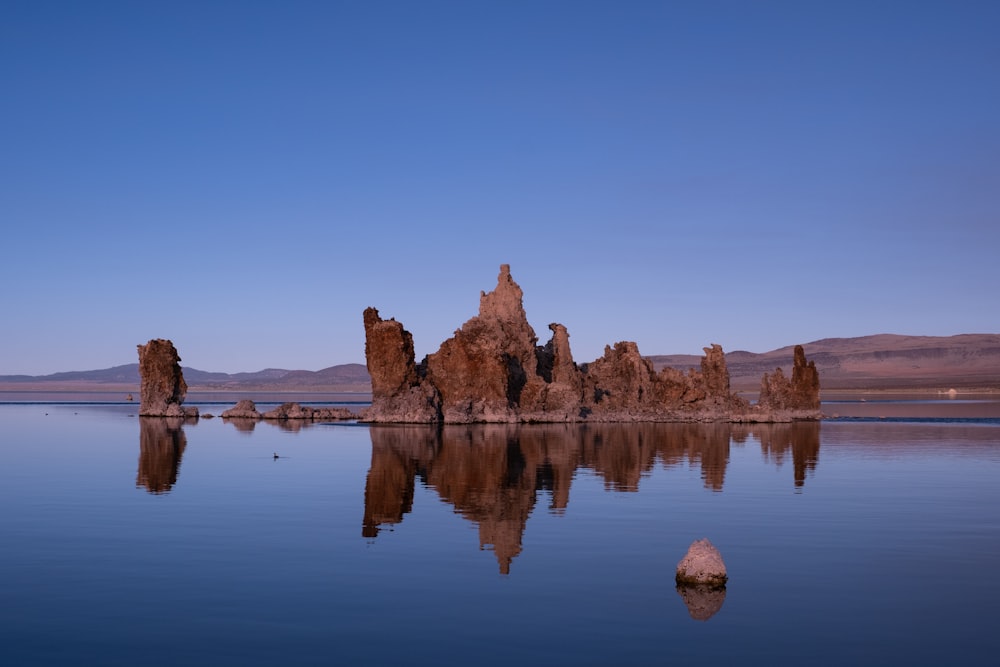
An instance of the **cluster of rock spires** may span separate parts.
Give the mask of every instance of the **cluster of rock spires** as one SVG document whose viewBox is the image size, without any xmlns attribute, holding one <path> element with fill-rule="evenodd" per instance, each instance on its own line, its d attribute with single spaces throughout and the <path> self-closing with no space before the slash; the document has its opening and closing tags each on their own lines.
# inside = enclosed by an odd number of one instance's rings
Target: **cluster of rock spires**
<svg viewBox="0 0 1000 667">
<path fill-rule="evenodd" d="M 477 525 L 480 548 L 492 551 L 503 574 L 509 573 L 513 560 L 520 554 L 528 520 L 545 505 L 552 514 L 563 514 L 569 506 L 573 488 L 584 469 L 589 477 L 601 481 L 606 492 L 635 493 L 654 469 L 683 468 L 696 470 L 705 490 L 723 491 L 733 447 L 744 447 L 757 440 L 764 458 L 779 467 L 791 461 L 794 487 L 801 488 L 819 462 L 820 423 L 814 420 L 789 423 L 583 423 L 372 426 L 369 430 L 371 441 L 371 462 L 365 486 L 362 536 L 375 540 L 381 530 L 398 525 L 413 510 L 415 488 L 431 489 L 459 515 Z"/>
<path fill-rule="evenodd" d="M 605 348 L 604 356 L 590 363 L 577 366 L 572 357 L 567 329 L 558 323 L 548 325 L 553 337 L 541 347 L 522 306 L 523 291 L 511 277 L 509 265 L 503 264 L 495 291 L 481 294 L 479 312 L 418 365 L 415 361 L 412 335 L 395 319 L 383 320 L 375 308 L 365 309 L 366 359 L 372 383 L 372 405 L 361 418 L 373 422 L 430 423 L 614 421 L 734 421 L 769 422 L 819 418 L 819 378 L 814 363 L 807 362 L 802 347 L 796 346 L 791 380 L 780 369 L 762 378 L 760 399 L 754 405 L 732 392 L 722 346 L 705 347 L 700 372 L 693 369 L 686 373 L 670 367 L 656 373 L 651 362 L 641 356 L 635 342 L 620 342 Z"/>
</svg>

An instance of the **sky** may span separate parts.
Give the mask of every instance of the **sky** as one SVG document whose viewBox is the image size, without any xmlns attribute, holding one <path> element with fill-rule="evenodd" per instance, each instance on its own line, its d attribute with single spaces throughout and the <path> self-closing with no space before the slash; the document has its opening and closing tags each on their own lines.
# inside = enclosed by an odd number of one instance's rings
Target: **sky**
<svg viewBox="0 0 1000 667">
<path fill-rule="evenodd" d="M 137 345 L 156 337 L 172 339 L 186 366 L 217 372 L 320 368 L 364 361 L 363 309 L 372 305 L 411 331 L 419 360 L 477 313 L 480 292 L 494 289 L 501 264 L 509 263 L 540 344 L 548 340 L 550 321 L 565 324 L 576 361 L 592 361 L 617 340 L 635 340 L 643 354 L 699 354 L 705 345 L 760 352 L 825 338 L 875 334 L 944 335 L 1000 332 L 1000 3 L 991 1 L 685 2 L 490 1 L 350 2 L 73 2 L 4 0 L 0 9 L 0 374 L 38 375 L 135 363 Z"/>
</svg>

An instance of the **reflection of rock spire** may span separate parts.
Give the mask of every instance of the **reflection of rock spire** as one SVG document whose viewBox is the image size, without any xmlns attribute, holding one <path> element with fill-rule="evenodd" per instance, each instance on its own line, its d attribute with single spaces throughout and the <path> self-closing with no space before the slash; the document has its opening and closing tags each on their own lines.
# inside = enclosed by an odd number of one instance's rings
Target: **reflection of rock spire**
<svg viewBox="0 0 1000 667">
<path fill-rule="evenodd" d="M 180 463 L 186 444 L 186 437 L 181 427 L 182 418 L 164 418 L 140 417 L 140 451 L 136 483 L 136 487 L 145 487 L 150 493 L 159 494 L 169 492 L 177 480 Z"/>
<path fill-rule="evenodd" d="M 791 451 L 793 462 L 794 485 L 798 488 L 803 486 L 807 475 L 814 470 L 818 462 L 820 442 L 820 422 L 797 422 L 788 424 L 755 424 L 752 429 L 755 436 L 759 438 L 762 452 L 766 460 L 773 460 L 779 467 L 783 464 L 787 451 Z"/>
<path fill-rule="evenodd" d="M 526 457 L 515 427 L 489 426 L 477 429 L 445 427 L 442 431 L 442 443 L 438 457 L 427 469 L 427 484 L 436 489 L 443 499 L 453 504 L 460 515 L 478 524 L 481 549 L 491 545 L 499 564 L 501 573 L 509 574 L 511 561 L 521 552 L 521 539 L 529 516 L 536 502 L 536 472 L 540 462 Z"/>
<path fill-rule="evenodd" d="M 478 525 L 480 548 L 493 550 L 502 573 L 509 573 L 513 559 L 521 553 L 523 533 L 540 491 L 551 493 L 550 510 L 559 514 L 568 507 L 571 483 L 578 468 L 592 469 L 610 492 L 636 492 L 642 479 L 658 465 L 699 465 L 706 489 L 722 490 L 729 458 L 731 436 L 746 439 L 749 427 L 740 427 L 736 432 L 731 424 L 644 424 L 579 424 L 443 426 L 371 426 L 372 460 L 366 484 L 362 535 L 374 539 L 382 526 L 400 523 L 413 506 L 417 478 L 455 508 L 456 513 Z M 815 465 L 819 444 L 817 424 L 801 424 L 801 432 L 814 434 L 802 441 L 814 444 L 801 447 L 803 466 Z"/>
<path fill-rule="evenodd" d="M 404 514 L 411 512 L 415 488 L 415 477 L 421 469 L 434 459 L 439 439 L 436 428 L 398 427 L 387 428 L 372 427 L 370 431 L 372 442 L 371 464 L 366 482 L 365 495 L 365 507 L 362 532 L 363 537 L 373 538 L 377 536 L 380 526 L 386 524 L 392 525 L 402 522 Z"/>
<path fill-rule="evenodd" d="M 377 452 L 373 447 L 372 462 L 366 481 L 365 496 L 365 508 L 362 532 L 363 537 L 373 538 L 377 536 L 380 526 L 384 524 L 396 524 L 402 521 L 403 515 L 411 511 L 412 507 L 415 485 L 416 461 L 405 453 L 390 449 L 381 449 Z"/>
</svg>

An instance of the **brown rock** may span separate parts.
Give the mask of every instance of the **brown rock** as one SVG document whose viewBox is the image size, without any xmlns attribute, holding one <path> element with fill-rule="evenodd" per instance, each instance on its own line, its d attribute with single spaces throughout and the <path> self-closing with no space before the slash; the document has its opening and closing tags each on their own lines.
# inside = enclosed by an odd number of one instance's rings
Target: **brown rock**
<svg viewBox="0 0 1000 667">
<path fill-rule="evenodd" d="M 728 579 L 726 568 L 720 553 L 706 537 L 692 543 L 688 551 L 678 564 L 676 572 L 676 583 L 681 584 L 698 584 L 716 587 L 724 587 Z"/>
<path fill-rule="evenodd" d="M 364 313 L 364 322 L 366 337 L 366 355 L 368 369 L 371 379 L 373 400 L 393 396 L 417 384 L 418 380 L 414 358 L 414 347 L 411 333 L 403 328 L 402 324 L 392 319 L 385 321 L 380 318 L 378 310 L 374 308 L 367 308 Z"/>
<path fill-rule="evenodd" d="M 707 397 L 727 401 L 730 395 L 730 377 L 726 365 L 725 355 L 720 345 L 712 343 L 711 347 L 703 348 L 705 355 L 701 361 L 702 376 Z"/>
<path fill-rule="evenodd" d="M 481 292 L 479 312 L 419 365 L 415 363 L 412 336 L 395 320 L 383 321 L 374 307 L 365 310 L 366 358 L 372 381 L 373 404 L 361 419 L 374 422 L 434 422 L 457 423 L 484 422 L 633 421 L 763 421 L 818 417 L 818 376 L 813 365 L 798 357 L 791 383 L 780 374 L 761 389 L 765 400 L 752 410 L 748 402 L 732 393 L 725 356 L 719 344 L 706 347 L 700 370 L 692 369 L 686 374 L 668 367 L 656 373 L 651 362 L 641 356 L 636 343 L 625 341 L 606 347 L 604 357 L 578 367 L 572 359 L 566 327 L 551 323 L 552 339 L 541 347 L 523 309 L 523 292 L 502 264 L 496 288 L 490 293 Z"/>
<path fill-rule="evenodd" d="M 261 419 L 262 415 L 257 409 L 254 401 L 247 399 L 243 399 L 238 402 L 236 406 L 225 411 L 220 415 L 224 419 L 252 419 L 256 420 Z"/>
<path fill-rule="evenodd" d="M 792 376 L 789 380 L 784 374 L 781 368 L 777 368 L 771 375 L 765 374 L 762 378 L 758 404 L 760 409 L 784 411 L 818 411 L 820 406 L 819 381 L 818 372 L 813 361 L 807 362 L 802 345 L 795 345 L 794 352 Z"/>
<path fill-rule="evenodd" d="M 414 357 L 414 348 L 411 334 L 403 328 L 402 324 L 394 320 L 382 320 L 376 308 L 367 308 L 364 313 L 364 320 L 366 336 L 366 361 L 372 384 L 372 406 L 362 414 L 369 421 L 424 423 L 440 421 L 440 398 L 435 388 L 429 383 L 421 383 Z"/>
<path fill-rule="evenodd" d="M 183 376 L 178 353 L 170 340 L 152 339 L 145 345 L 137 345 L 141 383 L 139 416 L 167 416 L 174 417 L 197 416 L 197 408 L 182 408 L 187 389 Z"/>
<path fill-rule="evenodd" d="M 654 375 L 652 364 L 641 356 L 636 343 L 628 341 L 615 343 L 614 347 L 606 346 L 603 357 L 587 365 L 584 377 L 584 398 L 588 406 L 595 412 L 601 413 L 637 411 L 648 405 L 652 406 Z"/>
<path fill-rule="evenodd" d="M 548 326 L 554 335 L 544 347 L 536 349 L 537 371 L 545 383 L 535 383 L 541 390 L 533 404 L 528 402 L 523 391 L 521 405 L 522 413 L 529 416 L 532 411 L 542 413 L 534 416 L 536 420 L 546 418 L 558 422 L 560 415 L 567 421 L 577 420 L 583 397 L 583 381 L 582 374 L 573 360 L 569 342 L 569 335 L 564 325 L 553 323 Z"/>
<path fill-rule="evenodd" d="M 536 352 L 537 336 L 527 320 L 522 304 L 523 292 L 510 275 L 509 265 L 503 264 L 501 268 L 496 289 L 489 293 L 481 293 L 479 314 L 471 319 L 426 360 L 427 378 L 440 394 L 444 421 L 451 423 L 516 421 L 523 394 L 527 394 L 528 402 L 536 404 L 544 381 L 538 374 Z"/>
<path fill-rule="evenodd" d="M 794 400 L 793 408 L 801 410 L 818 410 L 820 406 L 820 397 L 819 392 L 820 388 L 818 372 L 814 362 L 810 361 L 807 363 L 803 347 L 797 344 L 794 349 L 794 357 L 792 375 L 792 389 Z"/>
<path fill-rule="evenodd" d="M 306 420 L 310 421 L 321 420 L 341 420 L 352 419 L 356 416 L 345 408 L 319 408 L 303 406 L 296 402 L 288 402 L 260 416 L 264 419 L 273 420 Z"/>
</svg>

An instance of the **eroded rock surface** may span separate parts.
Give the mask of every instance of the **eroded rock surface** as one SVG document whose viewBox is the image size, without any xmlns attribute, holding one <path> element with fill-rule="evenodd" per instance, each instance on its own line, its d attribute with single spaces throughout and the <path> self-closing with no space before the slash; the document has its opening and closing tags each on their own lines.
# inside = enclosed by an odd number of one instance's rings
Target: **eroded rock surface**
<svg viewBox="0 0 1000 667">
<path fill-rule="evenodd" d="M 656 372 L 651 362 L 642 357 L 635 342 L 623 341 L 607 346 L 602 357 L 588 364 L 578 365 L 573 361 L 567 329 L 558 322 L 548 325 L 553 337 L 541 346 L 523 308 L 523 294 L 506 264 L 501 266 L 495 290 L 481 293 L 479 312 L 419 364 L 415 361 L 412 335 L 395 319 L 383 320 L 375 308 L 365 309 L 366 359 L 372 382 L 372 406 L 361 417 L 373 422 L 469 423 L 473 422 L 668 421 L 784 421 L 818 417 L 818 376 L 814 365 L 797 356 L 787 392 L 779 377 L 768 383 L 767 401 L 755 406 L 731 392 L 724 351 L 716 344 L 706 347 L 700 370 L 692 369 L 686 373 L 668 367 Z"/>
<path fill-rule="evenodd" d="M 296 402 L 288 402 L 270 411 L 263 413 L 262 418 L 270 420 L 290 420 L 325 421 L 346 420 L 357 417 L 348 408 L 317 407 L 303 406 Z"/>
<path fill-rule="evenodd" d="M 726 568 L 720 553 L 706 537 L 693 542 L 685 555 L 677 565 L 676 576 L 676 582 L 680 585 L 694 584 L 715 587 L 721 587 L 725 585 L 728 578 Z"/>
<path fill-rule="evenodd" d="M 296 402 L 287 402 L 269 411 L 262 413 L 258 410 L 253 400 L 243 399 L 232 408 L 223 412 L 221 416 L 227 420 L 258 420 L 297 421 L 331 421 L 355 419 L 356 415 L 346 408 L 318 407 L 303 406 Z"/>
<path fill-rule="evenodd" d="M 254 401 L 249 399 L 242 399 L 234 407 L 225 411 L 220 415 L 224 419 L 249 419 L 258 420 L 262 418 L 261 414 L 257 409 Z"/>
<path fill-rule="evenodd" d="M 765 374 L 762 378 L 758 404 L 761 409 L 807 413 L 820 410 L 820 392 L 819 376 L 814 361 L 807 362 L 802 345 L 795 345 L 794 352 L 792 375 L 790 379 L 785 376 L 782 369 L 778 368 L 771 374 Z"/>
<path fill-rule="evenodd" d="M 182 408 L 187 389 L 180 364 L 180 358 L 172 342 L 164 339 L 152 339 L 145 345 L 137 345 L 139 360 L 139 370 L 141 382 L 139 416 L 197 417 L 197 408 Z"/>
</svg>

